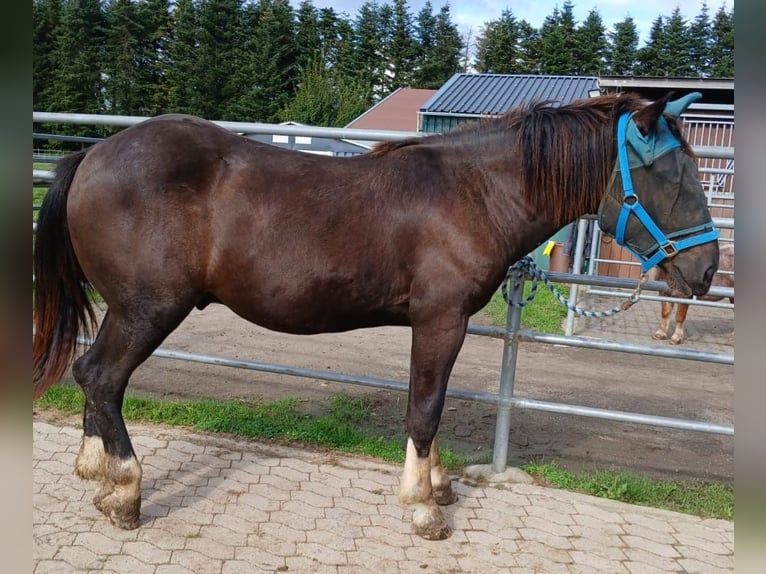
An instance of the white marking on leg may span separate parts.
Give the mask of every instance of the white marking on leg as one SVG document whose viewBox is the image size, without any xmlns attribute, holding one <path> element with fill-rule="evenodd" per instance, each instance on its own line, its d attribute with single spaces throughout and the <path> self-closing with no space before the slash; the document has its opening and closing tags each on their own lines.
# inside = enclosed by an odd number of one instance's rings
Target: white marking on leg
<svg viewBox="0 0 766 574">
<path fill-rule="evenodd" d="M 401 504 L 406 505 L 414 505 L 412 519 L 412 526 L 415 534 L 429 540 L 441 540 L 448 537 L 450 532 L 443 514 L 433 498 L 431 479 L 431 456 L 424 458 L 418 457 L 413 441 L 409 438 L 407 444 L 406 456 L 399 497 Z"/>
<path fill-rule="evenodd" d="M 79 452 L 75 462 L 75 471 L 78 476 L 85 480 L 99 480 L 103 478 L 105 473 L 105 453 L 102 438 L 97 436 L 88 436 L 84 435 L 81 444 Z"/>
<path fill-rule="evenodd" d="M 434 438 L 430 449 L 431 483 L 433 491 L 442 490 L 451 486 L 451 480 L 441 463 L 440 458 L 438 445 L 436 437 Z"/>
<path fill-rule="evenodd" d="M 418 457 L 417 451 L 411 438 L 408 438 L 404 468 L 402 477 L 399 498 L 402 505 L 421 503 L 432 498 L 431 475 L 431 468 L 430 457 L 424 458 Z"/>
<path fill-rule="evenodd" d="M 109 519 L 114 525 L 124 529 L 132 529 L 138 527 L 140 516 L 142 467 L 135 457 L 123 460 L 117 457 L 106 457 L 106 471 L 105 480 L 107 484 L 103 485 L 101 499 L 95 504 Z M 111 484 L 112 491 L 108 492 Z"/>
<path fill-rule="evenodd" d="M 444 468 L 441 463 L 437 439 L 434 437 L 430 449 L 430 463 L 431 469 L 430 474 L 433 499 L 440 505 L 448 505 L 457 501 L 457 496 L 451 488 L 451 484 L 452 480 Z"/>
</svg>

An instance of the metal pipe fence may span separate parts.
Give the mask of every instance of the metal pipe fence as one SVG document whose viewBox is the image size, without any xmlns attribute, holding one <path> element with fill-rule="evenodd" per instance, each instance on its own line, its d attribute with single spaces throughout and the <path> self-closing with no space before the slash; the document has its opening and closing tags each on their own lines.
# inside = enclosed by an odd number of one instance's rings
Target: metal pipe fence
<svg viewBox="0 0 766 574">
<path fill-rule="evenodd" d="M 602 340 L 566 335 L 543 334 L 521 328 L 521 301 L 525 277 L 516 270 L 510 281 L 510 298 L 505 327 L 469 325 L 468 334 L 503 339 L 504 345 L 498 393 L 479 392 L 448 388 L 446 396 L 497 405 L 498 410 L 492 464 L 493 471 L 502 472 L 507 467 L 512 409 L 519 408 L 692 431 L 726 435 L 734 435 L 734 425 L 667 417 L 531 399 L 514 395 L 515 371 L 520 342 L 533 342 L 731 365 L 735 363 L 733 354 L 635 344 L 623 341 Z M 286 375 L 407 392 L 408 382 L 366 376 L 245 360 L 159 348 L 152 356 Z M 232 122 L 216 122 L 230 129 L 244 133 L 283 133 L 364 140 L 399 139 L 406 136 L 423 134 L 299 126 L 281 126 Z M 53 114 L 33 112 L 33 122 L 75 123 L 128 126 L 148 118 L 137 117 L 97 116 L 81 114 Z M 614 289 L 636 289 L 636 280 L 581 274 L 549 272 L 548 277 L 552 282 L 607 287 Z M 34 181 L 44 185 L 50 181 L 50 174 L 36 170 L 32 173 Z M 667 287 L 664 282 L 650 281 L 642 287 L 648 291 L 658 291 Z M 734 294 L 731 288 L 713 287 L 710 294 L 725 296 Z M 80 339 L 80 344 L 87 345 L 93 341 Z"/>
</svg>

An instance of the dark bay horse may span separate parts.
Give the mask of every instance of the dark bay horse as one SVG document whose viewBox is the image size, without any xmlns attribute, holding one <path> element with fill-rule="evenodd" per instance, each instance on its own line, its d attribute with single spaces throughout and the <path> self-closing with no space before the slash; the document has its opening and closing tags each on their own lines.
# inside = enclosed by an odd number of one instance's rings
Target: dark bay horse
<svg viewBox="0 0 766 574">
<path fill-rule="evenodd" d="M 436 436 L 450 373 L 463 342 L 469 317 L 485 306 L 512 264 L 569 222 L 600 209 L 604 231 L 620 235 L 617 213 L 623 202 L 623 184 L 628 180 L 660 230 L 693 236 L 712 224 L 693 158 L 675 119 L 689 102 L 661 100 L 648 104 L 631 95 L 608 95 L 563 105 L 538 102 L 451 133 L 380 144 L 371 153 L 352 158 L 330 158 L 288 151 L 240 137 L 197 117 L 164 115 L 128 128 L 87 150 L 62 158 L 40 212 L 34 257 L 35 289 L 33 360 L 35 398 L 60 379 L 69 367 L 85 394 L 84 435 L 76 466 L 78 476 L 100 482 L 93 502 L 117 527 L 134 528 L 139 525 L 142 473 L 120 411 L 129 376 L 194 309 L 221 302 L 246 319 L 270 329 L 301 334 L 342 331 L 381 325 L 409 325 L 412 330 L 411 364 L 406 426 L 409 436 L 400 493 L 401 503 L 414 506 L 413 531 L 428 539 L 444 539 L 450 532 L 439 506 L 457 500 L 439 458 Z M 670 251 L 660 263 L 669 273 L 668 281 L 679 294 L 705 294 L 718 264 L 718 243 L 707 241 Z M 92 346 L 75 361 L 77 337 L 96 328 L 86 289 L 89 285 L 103 297 L 108 309 Z M 621 148 L 663 150 L 621 171 L 615 162 Z M 653 234 L 629 217 L 624 240 L 645 250 Z M 628 142 L 619 146 L 618 121 L 625 119 Z"/>
</svg>

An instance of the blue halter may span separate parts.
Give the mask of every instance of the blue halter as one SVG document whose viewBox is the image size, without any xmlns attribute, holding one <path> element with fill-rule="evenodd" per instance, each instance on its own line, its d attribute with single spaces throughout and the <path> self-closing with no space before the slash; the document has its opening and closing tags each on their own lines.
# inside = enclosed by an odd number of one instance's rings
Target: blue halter
<svg viewBox="0 0 766 574">
<path fill-rule="evenodd" d="M 619 117 L 617 139 L 619 169 L 621 173 L 624 197 L 616 227 L 615 238 L 618 244 L 627 249 L 642 262 L 642 269 L 644 273 L 667 258 L 673 257 L 680 251 L 698 245 L 717 240 L 720 233 L 711 222 L 671 233 L 666 235 L 662 232 L 642 206 L 634 191 L 630 170 L 634 168 L 649 165 L 657 158 L 681 146 L 680 142 L 669 132 L 665 118 L 660 118 L 657 134 L 646 139 L 631 119 L 632 114 L 626 113 Z M 655 240 L 656 245 L 643 252 L 634 251 L 625 241 L 625 232 L 630 215 L 635 215 Z M 629 161 L 628 142 L 632 148 Z M 675 238 L 687 236 L 679 241 Z"/>
</svg>

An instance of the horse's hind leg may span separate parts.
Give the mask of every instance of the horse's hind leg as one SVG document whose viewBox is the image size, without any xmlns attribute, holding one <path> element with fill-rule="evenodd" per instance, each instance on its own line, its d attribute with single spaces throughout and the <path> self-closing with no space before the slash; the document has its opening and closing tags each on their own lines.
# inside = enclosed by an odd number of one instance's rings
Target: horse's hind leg
<svg viewBox="0 0 766 574">
<path fill-rule="evenodd" d="M 409 435 L 399 497 L 402 505 L 414 505 L 412 521 L 414 533 L 426 539 L 438 540 L 448 537 L 450 532 L 443 514 L 437 505 L 453 503 L 457 498 L 451 488 L 451 482 L 440 462 L 437 443 L 435 438 L 443 408 L 449 376 L 465 335 L 467 318 L 460 316 L 439 319 L 427 325 L 413 325 L 413 333 L 409 397 L 407 411 L 407 428 Z"/>
<path fill-rule="evenodd" d="M 184 311 L 154 315 L 150 319 L 143 313 L 131 319 L 122 318 L 109 311 L 105 317 L 95 342 L 86 353 L 73 364 L 72 371 L 74 377 L 85 393 L 84 428 L 83 440 L 75 465 L 76 472 L 81 478 L 100 481 L 93 502 L 98 509 L 104 513 L 115 526 L 126 529 L 133 529 L 139 525 L 142 469 L 135 455 L 121 412 L 124 393 L 130 376 L 137 366 L 147 359 L 161 342 L 183 319 L 189 313 L 190 307 Z"/>
</svg>

